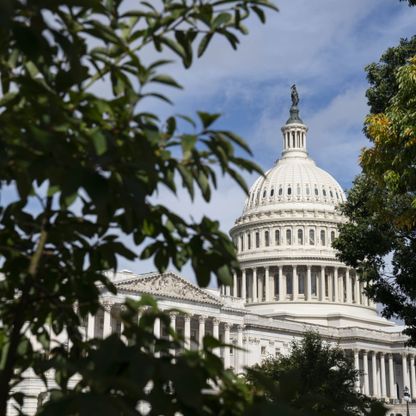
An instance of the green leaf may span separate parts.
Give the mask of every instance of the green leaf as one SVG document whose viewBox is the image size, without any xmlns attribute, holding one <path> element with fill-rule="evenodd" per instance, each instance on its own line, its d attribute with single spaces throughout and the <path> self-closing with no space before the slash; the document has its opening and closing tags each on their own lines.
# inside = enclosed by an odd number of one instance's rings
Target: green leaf
<svg viewBox="0 0 416 416">
<path fill-rule="evenodd" d="M 220 26 L 222 26 L 228 23 L 232 20 L 232 15 L 228 13 L 221 13 L 215 17 L 211 25 L 212 29 L 216 29 Z"/>
<path fill-rule="evenodd" d="M 104 154 L 107 150 L 107 139 L 100 131 L 96 130 L 91 135 L 96 152 L 98 156 L 100 156 Z"/>
<path fill-rule="evenodd" d="M 203 36 L 198 47 L 198 51 L 197 56 L 200 57 L 204 54 L 213 36 L 213 33 L 210 32 Z"/>
<path fill-rule="evenodd" d="M 198 112 L 198 115 L 203 125 L 204 129 L 206 129 L 213 123 L 222 115 L 218 113 L 214 114 L 203 112 Z"/>
<path fill-rule="evenodd" d="M 160 74 L 162 75 L 158 75 L 150 79 L 151 82 L 155 82 L 171 86 L 179 89 L 183 89 L 183 87 L 178 83 L 170 76 L 165 74 Z"/>
</svg>

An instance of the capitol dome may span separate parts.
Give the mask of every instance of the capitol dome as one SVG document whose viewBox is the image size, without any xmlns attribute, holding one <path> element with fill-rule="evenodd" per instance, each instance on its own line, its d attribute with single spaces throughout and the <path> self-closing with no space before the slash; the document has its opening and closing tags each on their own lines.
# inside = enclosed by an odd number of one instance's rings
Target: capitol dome
<svg viewBox="0 0 416 416">
<path fill-rule="evenodd" d="M 292 86 L 292 102 L 289 119 L 281 129 L 283 138 L 282 154 L 271 169 L 257 179 L 251 188 L 241 216 L 236 220 L 230 234 L 236 246 L 242 273 L 234 276 L 233 296 L 243 299 L 247 308 L 266 316 L 283 318 L 316 324 L 343 326 L 356 325 L 369 326 L 390 325 L 387 321 L 377 315 L 375 304 L 365 296 L 364 286 L 355 270 L 340 262 L 332 245 L 338 234 L 338 226 L 346 220 L 336 207 L 346 199 L 340 184 L 328 173 L 319 167 L 307 154 L 307 127 L 299 116 L 297 89 Z"/>
</svg>

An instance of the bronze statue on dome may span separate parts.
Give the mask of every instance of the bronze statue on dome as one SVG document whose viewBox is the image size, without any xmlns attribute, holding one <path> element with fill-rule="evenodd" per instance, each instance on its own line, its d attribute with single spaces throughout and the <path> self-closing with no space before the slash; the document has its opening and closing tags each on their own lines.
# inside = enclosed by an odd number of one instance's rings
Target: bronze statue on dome
<svg viewBox="0 0 416 416">
<path fill-rule="evenodd" d="M 299 103 L 299 96 L 297 91 L 296 86 L 294 83 L 291 87 L 291 93 L 292 107 L 297 107 L 298 103 Z"/>
</svg>

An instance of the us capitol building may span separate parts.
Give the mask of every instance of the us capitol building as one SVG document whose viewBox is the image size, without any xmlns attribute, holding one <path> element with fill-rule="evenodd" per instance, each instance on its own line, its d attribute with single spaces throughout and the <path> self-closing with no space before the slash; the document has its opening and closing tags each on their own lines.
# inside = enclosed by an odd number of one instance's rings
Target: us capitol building
<svg viewBox="0 0 416 416">
<path fill-rule="evenodd" d="M 160 309 L 180 309 L 184 313 L 172 315 L 172 324 L 185 338 L 185 348 L 197 349 L 205 334 L 211 334 L 228 343 L 243 349 L 223 348 L 219 351 L 225 366 L 233 368 L 239 374 L 247 366 L 252 366 L 268 356 L 288 353 L 291 341 L 302 337 L 306 330 L 317 330 L 325 340 L 338 344 L 353 360 L 361 376 L 355 387 L 367 395 L 377 397 L 395 405 L 388 414 L 399 410 L 405 386 L 409 388 L 412 399 L 416 401 L 415 349 L 405 348 L 406 337 L 400 333 L 404 328 L 379 316 L 375 304 L 363 294 L 363 285 L 355 271 L 339 261 L 331 244 L 338 234 L 337 226 L 346 220 L 336 210 L 337 205 L 345 200 L 344 192 L 335 179 L 327 172 L 318 167 L 307 153 L 307 127 L 299 116 L 297 92 L 293 86 L 290 117 L 282 128 L 283 148 L 281 158 L 252 186 L 241 215 L 230 232 L 237 249 L 242 273 L 234 275 L 232 286 L 216 290 L 199 288 L 174 272 L 137 275 L 127 271 L 118 272 L 114 279 L 119 294 L 102 293 L 103 309 L 94 317 L 90 315 L 85 331 L 87 337 L 104 337 L 113 332 L 122 332 L 122 324 L 118 318 L 121 305 L 126 296 L 138 300 L 143 293 L 154 295 L 158 300 Z M 165 329 L 157 321 L 154 330 L 157 335 L 167 336 Z M 27 390 L 36 386 L 27 380 Z"/>
</svg>

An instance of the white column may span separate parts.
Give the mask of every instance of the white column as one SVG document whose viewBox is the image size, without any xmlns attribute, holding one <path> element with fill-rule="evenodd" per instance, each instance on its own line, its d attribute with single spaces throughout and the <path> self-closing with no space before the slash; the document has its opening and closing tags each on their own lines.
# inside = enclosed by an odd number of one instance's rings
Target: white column
<svg viewBox="0 0 416 416">
<path fill-rule="evenodd" d="M 377 374 L 377 370 L 376 353 L 374 350 L 372 353 L 372 396 L 374 397 L 378 397 L 378 391 Z"/>
<path fill-rule="evenodd" d="M 338 267 L 334 267 L 334 302 L 339 302 L 339 284 L 338 271 Z"/>
<path fill-rule="evenodd" d="M 278 266 L 279 270 L 279 301 L 283 301 L 286 300 L 286 287 L 284 283 L 283 268 L 282 264 Z"/>
<path fill-rule="evenodd" d="M 198 319 L 199 321 L 198 339 L 199 349 L 202 349 L 203 345 L 203 339 L 205 335 L 205 317 L 200 315 Z"/>
<path fill-rule="evenodd" d="M 369 395 L 370 393 L 369 386 L 369 382 L 368 363 L 368 355 L 367 351 L 363 351 L 363 363 L 364 383 L 364 394 Z"/>
<path fill-rule="evenodd" d="M 347 299 L 347 303 L 352 303 L 352 287 L 350 275 L 349 273 L 349 269 L 347 269 L 346 272 L 346 281 Z"/>
<path fill-rule="evenodd" d="M 297 267 L 296 265 L 291 267 L 293 271 L 292 274 L 292 291 L 293 293 L 292 298 L 293 300 L 297 300 L 298 299 L 299 287 L 298 282 Z"/>
<path fill-rule="evenodd" d="M 219 325 L 220 321 L 216 318 L 213 318 L 213 337 L 219 340 Z M 212 352 L 218 355 L 219 355 L 220 352 L 218 348 L 215 348 Z"/>
<path fill-rule="evenodd" d="M 269 276 L 270 282 L 270 299 L 271 301 L 275 301 L 275 271 Z"/>
<path fill-rule="evenodd" d="M 184 318 L 184 345 L 185 349 L 190 349 L 191 345 L 191 318 L 189 315 L 185 315 Z"/>
<path fill-rule="evenodd" d="M 225 288 L 225 294 L 226 296 L 230 296 L 231 292 L 231 289 L 229 285 L 226 285 Z"/>
<path fill-rule="evenodd" d="M 257 287 L 258 293 L 258 302 L 263 302 L 263 293 L 264 285 L 263 283 L 264 279 L 264 275 L 261 275 L 257 277 L 257 281 L 258 289 Z"/>
<path fill-rule="evenodd" d="M 416 384 L 415 365 L 415 359 L 414 355 L 410 355 L 410 368 L 411 386 L 411 395 L 413 399 L 416 399 Z"/>
<path fill-rule="evenodd" d="M 382 398 L 386 398 L 387 397 L 386 382 L 386 376 L 385 359 L 385 355 L 384 353 L 380 353 L 380 361 L 381 381 L 381 396 Z"/>
<path fill-rule="evenodd" d="M 309 301 L 312 299 L 312 290 L 311 271 L 311 265 L 308 265 L 307 268 L 307 273 L 306 286 L 306 290 L 305 294 L 306 296 L 306 300 Z"/>
<path fill-rule="evenodd" d="M 246 271 L 244 268 L 242 271 L 242 280 L 241 285 L 242 283 L 241 291 L 242 297 L 244 300 L 245 303 L 247 298 L 246 291 Z"/>
<path fill-rule="evenodd" d="M 267 265 L 265 268 L 265 301 L 268 302 L 271 300 L 270 285 L 270 279 L 269 268 Z"/>
<path fill-rule="evenodd" d="M 238 296 L 238 290 L 237 275 L 235 272 L 233 275 L 233 296 L 236 297 Z"/>
<path fill-rule="evenodd" d="M 252 281 L 252 302 L 258 302 L 257 285 L 257 269 L 255 268 L 253 268 Z"/>
<path fill-rule="evenodd" d="M 391 399 L 395 399 L 396 397 L 396 392 L 394 380 L 394 367 L 393 356 L 390 352 L 390 354 L 388 354 L 388 358 L 389 376 L 389 398 Z"/>
<path fill-rule="evenodd" d="M 91 315 L 93 314 L 88 314 L 87 333 L 87 339 L 93 339 L 95 335 L 95 316 Z"/>
<path fill-rule="evenodd" d="M 321 266 L 321 270 L 320 285 L 319 296 L 319 300 L 322 301 L 325 299 L 325 267 L 323 266 Z"/>
<path fill-rule="evenodd" d="M 355 287 L 354 285 L 355 291 L 355 302 L 356 304 L 360 304 L 360 299 L 361 295 L 360 290 L 360 283 L 358 275 L 356 273 L 355 278 Z"/>
<path fill-rule="evenodd" d="M 112 334 L 111 321 L 111 312 L 104 308 L 104 312 L 103 329 L 103 338 L 105 338 Z"/>
<path fill-rule="evenodd" d="M 237 329 L 237 344 L 238 350 L 236 351 L 237 357 L 237 363 L 236 368 L 238 372 L 239 372 L 243 371 L 245 363 L 244 360 L 244 351 L 242 350 L 243 346 L 243 326 L 238 324 Z"/>
<path fill-rule="evenodd" d="M 161 322 L 159 318 L 156 318 L 154 322 L 154 328 L 153 332 L 155 337 L 159 339 L 161 334 Z"/>
<path fill-rule="evenodd" d="M 358 373 L 357 377 L 355 381 L 355 387 L 356 391 L 359 391 L 360 389 L 360 377 L 359 358 L 359 350 L 355 349 L 354 352 L 354 365 L 355 369 Z"/>
<path fill-rule="evenodd" d="M 169 314 L 170 318 L 170 326 L 173 331 L 176 332 L 176 315 L 175 313 L 171 313 Z M 175 355 L 176 351 L 175 348 L 172 348 L 170 351 L 171 355 Z M 172 342 L 172 338 L 170 335 L 169 337 Z"/>
<path fill-rule="evenodd" d="M 409 385 L 408 378 L 407 359 L 407 355 L 406 353 L 402 353 L 402 365 L 403 383 L 403 387 L 410 387 Z"/>
<path fill-rule="evenodd" d="M 224 368 L 229 368 L 230 366 L 230 347 L 225 345 L 223 353 L 224 352 L 223 358 Z M 228 345 L 230 344 L 230 326 L 228 323 L 224 323 L 224 343 Z"/>
</svg>

